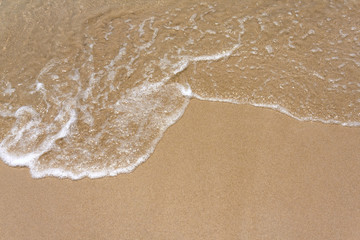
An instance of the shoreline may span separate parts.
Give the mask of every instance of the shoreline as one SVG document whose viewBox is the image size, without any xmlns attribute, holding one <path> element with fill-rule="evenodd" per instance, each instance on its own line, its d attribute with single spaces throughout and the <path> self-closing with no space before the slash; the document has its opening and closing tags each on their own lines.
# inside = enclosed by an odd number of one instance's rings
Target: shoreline
<svg viewBox="0 0 360 240">
<path fill-rule="evenodd" d="M 360 150 L 358 146 L 360 139 L 360 128 L 313 122 L 301 122 L 274 110 L 246 105 L 191 100 L 183 116 L 167 130 L 150 157 L 131 173 L 97 179 L 84 178 L 76 181 L 51 177 L 32 179 L 28 168 L 12 168 L 1 162 L 0 167 L 1 184 L 0 211 L 1 239 L 92 239 L 96 238 L 117 239 L 284 239 L 336 239 L 340 238 L 355 239 L 360 235 L 360 189 L 356 183 L 360 181 Z"/>
</svg>

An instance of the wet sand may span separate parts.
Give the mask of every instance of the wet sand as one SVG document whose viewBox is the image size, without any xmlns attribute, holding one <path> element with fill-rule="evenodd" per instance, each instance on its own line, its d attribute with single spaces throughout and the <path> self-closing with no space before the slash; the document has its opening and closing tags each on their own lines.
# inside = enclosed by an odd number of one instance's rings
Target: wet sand
<svg viewBox="0 0 360 240">
<path fill-rule="evenodd" d="M 180 120 L 167 130 L 152 156 L 132 173 L 92 180 L 84 179 L 77 181 L 53 178 L 31 179 L 28 168 L 11 168 L 0 161 L 0 225 L 1 239 L 360 239 L 360 129 L 310 122 L 300 122 L 276 111 L 248 106 L 193 100 Z"/>
</svg>

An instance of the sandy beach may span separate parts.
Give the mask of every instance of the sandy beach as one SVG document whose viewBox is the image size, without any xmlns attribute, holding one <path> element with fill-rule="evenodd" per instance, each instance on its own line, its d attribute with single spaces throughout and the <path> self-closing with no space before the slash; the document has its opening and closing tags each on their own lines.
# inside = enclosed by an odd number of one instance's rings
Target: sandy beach
<svg viewBox="0 0 360 240">
<path fill-rule="evenodd" d="M 165 133 L 152 156 L 132 173 L 92 180 L 86 178 L 78 181 L 54 178 L 32 179 L 28 168 L 12 168 L 0 161 L 0 225 L 1 239 L 193 239 L 360 239 L 360 229 L 360 129 L 310 122 L 300 122 L 276 111 L 250 106 L 208 102 L 192 100 L 183 117 Z"/>
</svg>

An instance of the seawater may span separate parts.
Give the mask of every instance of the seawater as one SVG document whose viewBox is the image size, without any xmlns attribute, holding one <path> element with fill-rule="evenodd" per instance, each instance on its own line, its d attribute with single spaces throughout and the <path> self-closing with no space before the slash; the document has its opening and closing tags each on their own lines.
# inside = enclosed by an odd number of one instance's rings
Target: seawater
<svg viewBox="0 0 360 240">
<path fill-rule="evenodd" d="M 302 121 L 317 121 L 355 127 L 360 126 L 360 1 L 354 1 L 196 1 L 92 1 L 5 1 L 0 2 L 0 158 L 10 166 L 28 166 L 33 177 L 55 176 L 78 179 L 86 176 L 92 178 L 128 173 L 149 157 L 166 129 L 180 118 L 191 98 L 214 101 L 221 101 L 272 108 Z"/>
</svg>

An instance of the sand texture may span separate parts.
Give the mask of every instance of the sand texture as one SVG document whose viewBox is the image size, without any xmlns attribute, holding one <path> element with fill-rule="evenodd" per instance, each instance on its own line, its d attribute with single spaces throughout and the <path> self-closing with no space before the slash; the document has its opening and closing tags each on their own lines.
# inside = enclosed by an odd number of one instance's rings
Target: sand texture
<svg viewBox="0 0 360 240">
<path fill-rule="evenodd" d="M 132 173 L 92 180 L 86 178 L 78 181 L 53 178 L 31 179 L 28 168 L 12 168 L 0 162 L 0 239 L 191 239 L 360 239 L 360 129 L 312 122 L 300 122 L 276 111 L 249 106 L 207 102 L 192 100 L 182 119 L 168 129 L 152 156 Z"/>
</svg>

